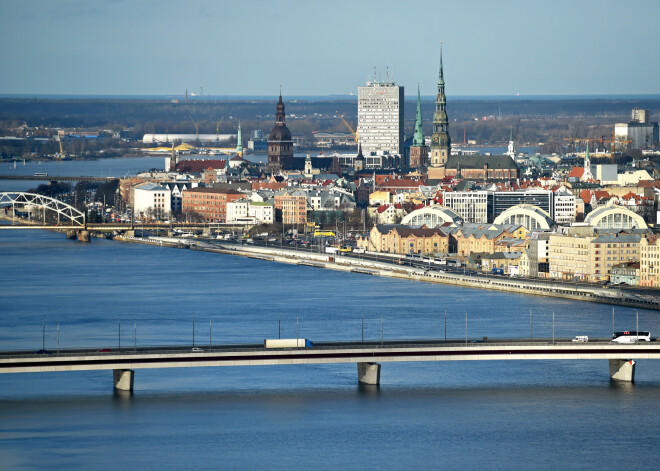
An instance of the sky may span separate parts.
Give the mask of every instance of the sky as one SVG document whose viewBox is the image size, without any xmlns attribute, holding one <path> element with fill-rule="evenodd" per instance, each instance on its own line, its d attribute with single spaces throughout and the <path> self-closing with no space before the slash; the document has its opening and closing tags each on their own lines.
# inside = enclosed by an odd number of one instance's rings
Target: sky
<svg viewBox="0 0 660 471">
<path fill-rule="evenodd" d="M 361 0 L 233 0 L 0 0 L 0 94 L 161 95 L 182 95 L 186 92 L 218 96 L 275 96 L 279 91 L 288 96 L 348 95 L 373 77 L 375 67 L 383 80 L 387 70 L 398 85 L 406 86 L 406 95 L 413 95 L 418 84 L 425 97 L 436 93 L 440 49 L 442 44 L 447 96 L 510 95 L 660 94 L 660 1 L 562 0 L 443 1 Z"/>
</svg>

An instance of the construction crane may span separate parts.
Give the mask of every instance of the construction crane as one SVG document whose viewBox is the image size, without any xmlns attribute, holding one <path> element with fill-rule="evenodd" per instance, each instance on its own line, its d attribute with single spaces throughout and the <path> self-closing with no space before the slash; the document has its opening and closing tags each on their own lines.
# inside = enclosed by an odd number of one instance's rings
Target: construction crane
<svg viewBox="0 0 660 471">
<path fill-rule="evenodd" d="M 615 147 L 617 143 L 620 144 L 631 144 L 633 140 L 625 140 L 627 141 L 619 140 L 617 142 L 616 137 L 614 129 L 612 132 L 611 145 L 611 157 L 612 161 L 614 161 L 615 155 Z"/>
<path fill-rule="evenodd" d="M 358 142 L 358 132 L 353 130 L 353 129 L 340 113 L 337 110 L 336 113 L 338 117 L 339 117 L 344 124 L 350 131 L 353 134 L 355 142 Z"/>
<path fill-rule="evenodd" d="M 564 140 L 569 141 L 573 144 L 578 143 L 593 143 L 600 144 L 601 148 L 605 148 L 606 143 L 610 143 L 610 152 L 612 160 L 616 151 L 616 146 L 619 144 L 630 144 L 633 142 L 630 140 L 617 140 L 613 130 L 611 139 L 604 136 L 598 139 L 592 138 L 577 138 L 573 137 L 569 138 L 564 138 Z M 595 149 L 596 147 L 592 148 Z"/>
<path fill-rule="evenodd" d="M 195 128 L 196 136 L 196 141 L 200 140 L 199 139 L 199 121 L 195 121 L 192 117 L 193 116 L 190 116 L 188 117 L 193 124 Z"/>
<path fill-rule="evenodd" d="M 59 154 L 56 154 L 56 158 L 61 159 L 65 159 L 66 157 L 63 146 L 62 139 L 61 135 L 58 134 L 59 150 Z"/>
</svg>

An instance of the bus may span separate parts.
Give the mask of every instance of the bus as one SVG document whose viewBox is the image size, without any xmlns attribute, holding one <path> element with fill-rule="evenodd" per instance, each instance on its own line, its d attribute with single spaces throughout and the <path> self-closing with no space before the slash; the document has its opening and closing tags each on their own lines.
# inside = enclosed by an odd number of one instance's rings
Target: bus
<svg viewBox="0 0 660 471">
<path fill-rule="evenodd" d="M 650 332 L 646 331 L 623 331 L 619 332 L 614 332 L 612 335 L 612 343 L 636 343 L 640 341 L 644 341 L 648 342 L 651 341 Z"/>
<path fill-rule="evenodd" d="M 314 237 L 335 237 L 335 232 L 333 231 L 315 231 L 314 233 Z"/>
</svg>

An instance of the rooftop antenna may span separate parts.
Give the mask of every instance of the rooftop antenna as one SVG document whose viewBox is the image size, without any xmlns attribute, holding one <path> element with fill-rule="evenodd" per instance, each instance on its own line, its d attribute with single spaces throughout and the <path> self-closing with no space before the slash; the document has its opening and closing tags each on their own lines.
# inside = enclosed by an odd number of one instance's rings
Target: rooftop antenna
<svg viewBox="0 0 660 471">
<path fill-rule="evenodd" d="M 387 64 L 386 69 L 386 81 L 389 82 L 390 80 L 389 66 Z"/>
<path fill-rule="evenodd" d="M 374 64 L 374 68 L 373 81 L 376 82 L 377 80 L 377 72 L 376 67 Z"/>
</svg>

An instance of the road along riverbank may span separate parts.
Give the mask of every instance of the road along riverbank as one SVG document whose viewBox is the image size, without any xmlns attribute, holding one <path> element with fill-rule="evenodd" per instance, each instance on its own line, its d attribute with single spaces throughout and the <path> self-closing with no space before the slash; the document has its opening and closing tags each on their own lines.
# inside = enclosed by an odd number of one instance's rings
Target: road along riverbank
<svg viewBox="0 0 660 471">
<path fill-rule="evenodd" d="M 660 310 L 660 293 L 642 294 L 613 289 L 545 281 L 537 281 L 481 275 L 467 275 L 434 269 L 430 270 L 363 258 L 333 254 L 316 253 L 282 248 L 232 244 L 217 241 L 168 237 L 156 237 L 142 238 L 117 236 L 114 240 L 176 248 L 180 248 L 241 256 L 269 261 L 378 276 L 475 288 L 544 296 L 641 308 Z"/>
</svg>

